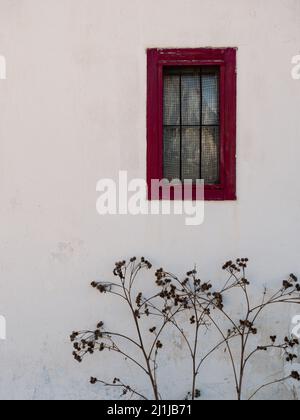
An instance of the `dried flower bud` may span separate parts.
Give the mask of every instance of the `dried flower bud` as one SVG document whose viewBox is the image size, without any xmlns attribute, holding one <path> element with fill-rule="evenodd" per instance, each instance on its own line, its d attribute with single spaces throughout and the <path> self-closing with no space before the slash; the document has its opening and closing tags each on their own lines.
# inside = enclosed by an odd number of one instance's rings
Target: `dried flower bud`
<svg viewBox="0 0 300 420">
<path fill-rule="evenodd" d="M 141 307 L 142 305 L 142 300 L 143 296 L 142 293 L 139 293 L 136 299 L 136 303 L 138 307 Z"/>
<path fill-rule="evenodd" d="M 298 282 L 298 278 L 293 274 L 290 274 L 290 278 L 296 283 Z"/>
<path fill-rule="evenodd" d="M 195 398 L 197 399 L 201 397 L 201 391 L 197 389 L 195 392 Z"/>
<path fill-rule="evenodd" d="M 293 371 L 291 374 L 291 377 L 296 380 L 299 381 L 300 381 L 300 375 L 297 371 Z"/>
<path fill-rule="evenodd" d="M 157 349 L 159 349 L 163 348 L 163 343 L 162 345 L 161 341 L 157 341 L 156 345 Z"/>
<path fill-rule="evenodd" d="M 290 281 L 284 280 L 283 283 L 283 288 L 286 290 L 292 287 L 293 287 L 293 285 Z"/>
</svg>

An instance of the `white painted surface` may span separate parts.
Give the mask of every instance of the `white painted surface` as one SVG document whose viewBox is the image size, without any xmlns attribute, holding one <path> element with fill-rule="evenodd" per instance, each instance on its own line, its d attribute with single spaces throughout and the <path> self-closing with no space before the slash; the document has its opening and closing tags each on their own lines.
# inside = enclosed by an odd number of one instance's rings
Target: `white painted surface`
<svg viewBox="0 0 300 420">
<path fill-rule="evenodd" d="M 274 286 L 292 271 L 300 275 L 299 242 L 300 229 L 299 168 L 300 144 L 300 82 L 291 78 L 291 58 L 300 53 L 300 0 L 0 0 L 0 52 L 7 61 L 7 80 L 0 81 L 0 197 L 1 238 L 0 245 L 0 313 L 7 319 L 7 342 L 0 342 L 0 398 L 100 398 L 105 395 L 87 384 L 90 375 L 110 377 L 121 371 L 116 372 L 94 357 L 81 366 L 73 363 L 67 336 L 73 329 L 93 326 L 95 322 L 113 312 L 122 316 L 122 310 L 101 299 L 89 286 L 91 280 L 109 278 L 113 262 L 122 257 L 146 254 L 156 266 L 165 266 L 180 274 L 196 262 L 205 278 L 220 280 L 219 268 L 226 259 L 246 255 L 252 260 L 250 274 L 259 289 L 266 283 Z M 146 165 L 146 47 L 202 47 L 238 46 L 238 201 L 229 203 L 207 203 L 205 225 L 187 228 L 179 217 L 99 217 L 95 210 L 97 181 L 103 177 L 115 177 L 120 169 L 128 169 L 132 176 L 144 177 Z M 212 379 L 208 371 L 203 378 L 205 398 L 228 397 L 228 388 L 221 385 L 227 375 L 217 358 L 211 365 L 212 372 L 221 369 L 220 381 Z M 163 377 L 165 393 L 172 398 L 181 398 L 188 384 L 172 371 Z M 174 349 L 173 359 L 184 373 L 188 367 Z M 277 314 L 285 327 L 283 335 L 290 324 L 291 314 Z M 269 398 L 291 397 L 281 389 L 270 391 Z"/>
</svg>

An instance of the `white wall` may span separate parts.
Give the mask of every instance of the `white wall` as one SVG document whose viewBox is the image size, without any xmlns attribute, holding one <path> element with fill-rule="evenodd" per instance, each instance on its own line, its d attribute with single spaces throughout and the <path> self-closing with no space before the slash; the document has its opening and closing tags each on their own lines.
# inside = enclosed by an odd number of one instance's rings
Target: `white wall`
<svg viewBox="0 0 300 420">
<path fill-rule="evenodd" d="M 135 255 L 147 255 L 157 267 L 162 265 L 182 274 L 196 262 L 205 278 L 220 280 L 222 262 L 236 256 L 248 256 L 251 260 L 250 276 L 259 289 L 265 284 L 274 286 L 292 271 L 300 275 L 299 243 L 300 227 L 299 173 L 300 137 L 300 82 L 291 78 L 291 58 L 300 53 L 300 0 L 0 0 L 0 52 L 7 60 L 7 80 L 0 82 L 0 207 L 1 229 L 0 254 L 0 314 L 7 318 L 7 342 L 0 342 L 0 398 L 102 398 L 101 388 L 92 388 L 87 382 L 90 375 L 111 377 L 116 373 L 95 357 L 80 366 L 73 362 L 67 336 L 73 329 L 89 327 L 116 308 L 109 300 L 102 300 L 89 286 L 90 280 L 109 278 L 114 260 Z M 207 203 L 205 224 L 199 227 L 186 227 L 181 217 L 99 217 L 95 210 L 97 181 L 104 177 L 115 177 L 120 169 L 128 169 L 132 176 L 144 177 L 146 169 L 146 47 L 201 47 L 238 46 L 238 202 Z M 226 398 L 229 391 L 222 386 L 227 373 L 222 371 L 219 383 L 207 374 L 203 377 L 204 396 Z M 165 393 L 172 398 L 181 398 L 188 383 L 173 372 L 163 378 Z M 277 314 L 276 318 L 281 318 L 285 334 L 290 322 L 290 314 Z M 270 391 L 270 398 L 291 397 L 280 387 L 277 395 Z M 175 352 L 170 357 L 184 369 L 188 368 Z M 217 369 L 220 361 L 216 360 L 212 369 Z"/>
</svg>

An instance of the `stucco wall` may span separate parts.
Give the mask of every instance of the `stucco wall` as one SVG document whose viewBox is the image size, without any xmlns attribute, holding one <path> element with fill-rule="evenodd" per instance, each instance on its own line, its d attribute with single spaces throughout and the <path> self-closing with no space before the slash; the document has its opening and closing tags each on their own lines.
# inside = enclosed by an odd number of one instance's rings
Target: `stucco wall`
<svg viewBox="0 0 300 420">
<path fill-rule="evenodd" d="M 105 394 L 87 383 L 91 375 L 111 377 L 116 372 L 95 357 L 80 366 L 73 362 L 67 336 L 73 329 L 89 327 L 110 311 L 123 316 L 122 310 L 107 298 L 103 302 L 89 286 L 91 280 L 109 278 L 114 260 L 134 255 L 146 255 L 156 267 L 163 265 L 180 274 L 196 262 L 204 278 L 220 280 L 222 262 L 236 256 L 248 256 L 251 260 L 250 276 L 259 289 L 265 284 L 275 285 L 292 271 L 300 275 L 299 242 L 300 229 L 299 168 L 300 144 L 300 82 L 291 78 L 291 58 L 300 53 L 300 0 L 0 0 L 0 52 L 7 60 L 7 80 L 0 81 L 0 312 L 7 320 L 7 340 L 0 343 L 0 398 L 102 398 Z M 211 202 L 206 205 L 205 223 L 198 227 L 186 227 L 181 217 L 100 217 L 95 210 L 97 181 L 104 177 L 116 177 L 120 169 L 128 170 L 132 176 L 145 177 L 146 166 L 146 48 L 151 47 L 238 47 L 238 202 Z M 180 399 L 187 385 L 174 370 L 162 378 L 166 395 Z M 221 386 L 227 374 L 223 371 L 218 385 L 207 372 L 203 379 L 204 397 L 226 398 L 231 394 Z M 289 328 L 291 313 L 277 314 L 285 329 Z M 179 370 L 188 368 L 174 350 L 172 357 Z M 280 395 L 270 391 L 270 398 L 287 397 L 290 391 L 279 388 Z M 210 369 L 217 370 L 220 360 L 215 360 Z M 273 318 L 269 318 L 266 333 L 272 328 Z M 115 367 L 120 373 L 122 362 Z"/>
</svg>

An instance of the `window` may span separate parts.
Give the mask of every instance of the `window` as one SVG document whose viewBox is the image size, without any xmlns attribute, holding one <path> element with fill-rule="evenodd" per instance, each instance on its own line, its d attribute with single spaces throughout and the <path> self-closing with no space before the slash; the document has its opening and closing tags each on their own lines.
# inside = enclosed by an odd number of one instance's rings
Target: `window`
<svg viewBox="0 0 300 420">
<path fill-rule="evenodd" d="M 148 185 L 151 186 L 151 180 L 156 179 L 180 180 L 191 179 L 195 182 L 199 179 L 205 179 L 205 200 L 236 200 L 236 170 L 235 165 L 236 155 L 236 49 L 228 49 L 148 50 L 148 111 L 147 118 L 148 132 L 147 171 Z M 149 187 L 149 199 L 151 199 L 151 192 Z"/>
</svg>

